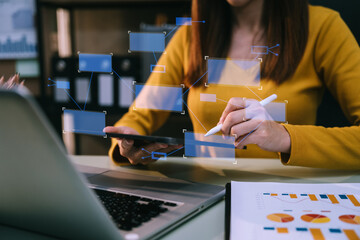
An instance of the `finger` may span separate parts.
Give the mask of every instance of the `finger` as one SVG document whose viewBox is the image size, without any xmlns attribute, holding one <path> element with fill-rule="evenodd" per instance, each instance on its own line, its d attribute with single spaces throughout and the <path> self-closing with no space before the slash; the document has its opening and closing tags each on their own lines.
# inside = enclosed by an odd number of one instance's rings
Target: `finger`
<svg viewBox="0 0 360 240">
<path fill-rule="evenodd" d="M 4 81 L 4 77 L 3 75 L 0 79 L 0 86 L 4 84 L 5 80 Z"/>
<path fill-rule="evenodd" d="M 121 133 L 123 132 L 122 128 L 118 127 L 110 126 L 108 126 L 104 128 L 103 131 L 103 132 L 110 133 Z"/>
<path fill-rule="evenodd" d="M 233 136 L 235 136 L 235 140 L 236 139 L 251 132 L 252 131 L 256 130 L 261 124 L 263 121 L 256 119 L 252 119 L 252 120 L 240 123 L 241 124 L 237 124 L 231 127 L 230 131 L 230 135 Z"/>
<path fill-rule="evenodd" d="M 230 131 L 232 127 L 246 121 L 246 114 L 245 110 L 247 109 L 242 109 L 240 110 L 234 111 L 229 113 L 223 122 L 223 125 L 221 129 L 222 133 L 227 136 L 230 135 Z"/>
<path fill-rule="evenodd" d="M 163 152 L 168 154 L 166 155 L 172 154 L 173 151 L 177 150 L 183 146 L 180 145 L 171 145 L 165 148 L 160 150 L 159 152 Z"/>
<path fill-rule="evenodd" d="M 118 140 L 119 149 L 120 151 L 120 155 L 121 155 L 129 159 L 129 161 L 133 164 L 137 164 L 136 159 L 133 158 L 134 153 L 137 149 L 134 147 L 133 146 L 134 141 L 133 140 L 125 139 L 121 139 L 123 140 Z M 136 160 L 135 161 L 135 162 L 132 161 Z"/>
<path fill-rule="evenodd" d="M 220 117 L 219 123 L 223 123 L 226 117 L 230 112 L 242 109 L 246 107 L 246 103 L 245 98 L 231 98 L 228 103 L 225 109 L 222 114 L 221 119 Z"/>
<path fill-rule="evenodd" d="M 20 75 L 18 72 L 14 77 L 14 79 L 17 85 L 18 84 L 20 83 Z"/>
<path fill-rule="evenodd" d="M 239 138 L 239 141 L 235 142 L 235 148 L 238 149 L 242 149 L 246 148 L 247 145 L 251 144 L 255 144 L 256 138 L 257 138 L 256 133 L 256 131 L 255 131 Z"/>
<path fill-rule="evenodd" d="M 118 127 L 108 126 L 103 129 L 103 132 L 108 133 L 126 134 L 131 134 L 138 135 L 138 131 L 137 133 L 136 131 L 126 127 Z M 115 138 L 119 140 L 122 139 L 124 138 L 122 138 Z"/>
<path fill-rule="evenodd" d="M 235 144 L 236 148 L 240 148 L 241 149 L 245 146 L 249 144 L 257 144 L 258 132 L 261 131 L 261 124 L 265 121 L 261 121 L 261 123 L 259 124 L 248 133 L 247 134 L 240 137 L 236 140 Z"/>
</svg>

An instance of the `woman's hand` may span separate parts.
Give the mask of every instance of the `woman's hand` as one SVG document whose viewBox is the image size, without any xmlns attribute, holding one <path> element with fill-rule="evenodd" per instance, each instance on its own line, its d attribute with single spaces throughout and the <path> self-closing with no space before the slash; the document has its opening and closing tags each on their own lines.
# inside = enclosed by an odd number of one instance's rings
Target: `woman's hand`
<svg viewBox="0 0 360 240">
<path fill-rule="evenodd" d="M 120 152 L 120 155 L 127 158 L 131 164 L 142 164 L 146 165 L 157 160 L 152 159 L 149 153 L 154 151 L 167 153 L 176 149 L 182 147 L 178 145 L 172 145 L 170 146 L 166 144 L 162 143 L 151 143 L 147 145 L 138 147 L 133 146 L 134 141 L 129 139 L 123 139 L 119 138 L 117 139 Z M 108 127 L 104 128 L 104 132 L 109 133 L 129 134 L 136 135 L 141 135 L 137 131 L 129 127 L 123 126 L 118 127 Z"/>
<path fill-rule="evenodd" d="M 276 152 L 290 153 L 291 145 L 290 137 L 286 129 L 281 125 L 273 121 L 271 117 L 262 105 L 257 101 L 252 99 L 236 98 L 231 98 L 226 107 L 220 119 L 219 124 L 223 124 L 221 131 L 222 131 L 223 135 L 235 137 L 235 143 L 236 147 L 241 149 L 248 144 L 255 144 L 264 150 Z"/>
<path fill-rule="evenodd" d="M 17 74 L 13 76 L 6 81 L 4 77 L 2 76 L 0 79 L 0 88 L 10 89 L 18 86 L 22 86 L 24 85 L 24 81 L 23 80 L 20 84 L 20 79 L 19 74 Z"/>
</svg>

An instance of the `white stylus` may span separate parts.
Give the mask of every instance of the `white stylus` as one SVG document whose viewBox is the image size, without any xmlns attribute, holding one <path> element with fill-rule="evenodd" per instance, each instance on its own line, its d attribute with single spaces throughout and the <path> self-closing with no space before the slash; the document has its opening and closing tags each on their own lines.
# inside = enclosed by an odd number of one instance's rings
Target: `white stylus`
<svg viewBox="0 0 360 240">
<path fill-rule="evenodd" d="M 276 94 L 272 94 L 272 95 L 268 97 L 261 101 L 260 102 L 261 105 L 264 106 L 265 106 L 276 99 L 277 99 L 277 95 Z M 205 137 L 208 136 L 212 135 L 220 131 L 222 127 L 222 124 L 220 124 L 216 126 L 210 130 L 205 134 Z"/>
</svg>

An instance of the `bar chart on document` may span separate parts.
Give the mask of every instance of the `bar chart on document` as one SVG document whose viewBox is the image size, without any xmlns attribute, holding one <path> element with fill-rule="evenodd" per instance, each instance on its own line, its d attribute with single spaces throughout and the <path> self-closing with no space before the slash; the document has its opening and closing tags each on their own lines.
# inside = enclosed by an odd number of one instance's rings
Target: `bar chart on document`
<svg viewBox="0 0 360 240">
<path fill-rule="evenodd" d="M 230 239 L 239 239 L 240 235 L 242 239 L 305 239 L 318 240 L 337 239 L 360 240 L 360 183 L 346 184 L 298 184 L 276 183 L 255 183 L 231 182 L 231 210 Z"/>
</svg>

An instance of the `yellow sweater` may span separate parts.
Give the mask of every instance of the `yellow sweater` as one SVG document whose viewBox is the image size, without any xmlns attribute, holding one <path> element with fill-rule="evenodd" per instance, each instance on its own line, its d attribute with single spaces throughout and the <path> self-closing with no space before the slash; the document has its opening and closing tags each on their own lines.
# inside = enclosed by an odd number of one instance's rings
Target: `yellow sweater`
<svg viewBox="0 0 360 240">
<path fill-rule="evenodd" d="M 193 124 L 194 132 L 205 133 L 205 129 L 200 125 L 199 120 L 207 130 L 216 125 L 226 105 L 225 102 L 217 101 L 216 103 L 200 101 L 200 93 L 209 93 L 216 94 L 217 98 L 228 101 L 232 97 L 243 97 L 257 99 L 255 93 L 262 99 L 274 93 L 278 94 L 278 100 L 287 100 L 287 118 L 288 124 L 284 125 L 291 137 L 291 151 L 290 156 L 280 155 L 283 164 L 326 168 L 347 169 L 360 169 L 360 49 L 354 37 L 337 12 L 321 7 L 309 6 L 309 36 L 304 55 L 294 75 L 282 84 L 277 86 L 271 81 L 261 79 L 262 90 L 251 88 L 254 93 L 245 87 L 240 87 L 212 85 L 208 87 L 194 87 L 189 90 L 188 101 L 189 113 Z M 182 26 L 170 42 L 158 63 L 160 65 L 166 65 L 166 73 L 152 73 L 147 83 L 151 85 L 168 85 L 178 86 L 182 83 L 187 69 L 189 56 L 190 26 Z M 346 116 L 354 126 L 341 128 L 326 128 L 315 125 L 316 113 L 326 86 L 336 98 Z M 148 135 L 160 127 L 168 118 L 169 112 L 144 109 L 133 110 L 131 106 L 128 112 L 115 126 L 127 126 L 137 130 L 140 134 Z M 262 150 L 255 145 L 249 145 L 247 150 L 236 150 L 236 157 L 278 158 L 279 154 Z M 118 155 L 118 148 L 113 140 L 109 155 L 113 158 Z"/>
</svg>

